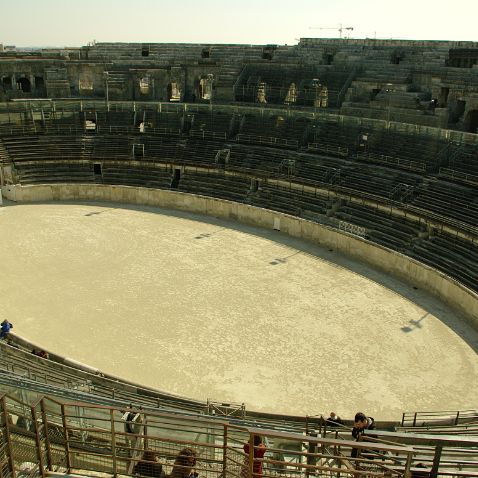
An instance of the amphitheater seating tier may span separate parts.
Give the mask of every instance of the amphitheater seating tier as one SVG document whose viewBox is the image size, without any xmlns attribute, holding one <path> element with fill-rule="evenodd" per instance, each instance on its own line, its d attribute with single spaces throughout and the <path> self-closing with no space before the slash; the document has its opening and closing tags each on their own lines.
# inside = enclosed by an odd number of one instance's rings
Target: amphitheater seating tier
<svg viewBox="0 0 478 478">
<path fill-rule="evenodd" d="M 314 192 L 314 188 L 350 194 L 397 207 L 410 207 L 424 216 L 430 214 L 470 231 L 478 225 L 478 195 L 476 186 L 445 175 L 447 170 L 476 172 L 476 146 L 441 142 L 434 138 L 394 131 L 366 129 L 323 118 L 296 117 L 266 109 L 256 114 L 251 111 L 245 113 L 192 105 L 187 111 L 177 105 L 156 106 L 139 104 L 133 111 L 127 105 L 116 104 L 108 111 L 94 103 L 70 104 L 60 102 L 54 111 L 44 107 L 32 115 L 23 115 L 22 105 L 14 104 L 6 115 L 0 111 L 0 160 L 13 163 L 18 180 L 23 184 L 66 182 L 83 182 L 130 185 L 168 189 L 172 187 L 180 190 L 247 203 L 319 221 L 338 220 L 363 227 L 369 240 L 431 263 L 476 290 L 476 282 L 473 269 L 464 263 L 454 272 L 452 265 L 455 259 L 452 250 L 444 257 L 445 245 L 432 233 L 430 239 L 420 225 L 382 213 L 379 209 L 347 201 L 336 204 Z M 458 250 L 464 262 L 475 260 L 467 254 L 475 250 L 465 242 Z M 173 169 L 185 168 L 173 187 Z M 96 130 L 85 130 L 85 120 L 95 121 Z M 299 189 L 285 186 L 288 182 L 304 186 Z"/>
</svg>

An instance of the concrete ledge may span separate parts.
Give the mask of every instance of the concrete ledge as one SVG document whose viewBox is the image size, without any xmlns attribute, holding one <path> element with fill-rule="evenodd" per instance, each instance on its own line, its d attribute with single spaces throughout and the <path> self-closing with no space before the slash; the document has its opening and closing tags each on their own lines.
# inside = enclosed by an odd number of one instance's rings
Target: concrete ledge
<svg viewBox="0 0 478 478">
<path fill-rule="evenodd" d="M 306 240 L 335 250 L 376 267 L 392 275 L 430 292 L 465 316 L 470 321 L 474 328 L 478 329 L 478 295 L 445 274 L 435 269 L 397 252 L 344 232 L 300 218 L 248 205 L 215 198 L 173 191 L 136 187 L 87 184 L 54 184 L 25 186 L 15 185 L 5 186 L 2 191 L 5 198 L 17 202 L 41 202 L 58 200 L 65 201 L 100 201 L 161 207 L 196 213 L 235 221 L 268 229 L 279 229 L 288 235 Z"/>
</svg>

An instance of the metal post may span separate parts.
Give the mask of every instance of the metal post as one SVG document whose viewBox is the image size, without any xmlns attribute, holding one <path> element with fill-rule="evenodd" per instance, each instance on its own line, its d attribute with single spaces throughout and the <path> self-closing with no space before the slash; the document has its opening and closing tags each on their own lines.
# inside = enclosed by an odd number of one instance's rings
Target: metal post
<svg viewBox="0 0 478 478">
<path fill-rule="evenodd" d="M 227 455 L 228 435 L 228 428 L 226 422 L 223 427 L 223 465 L 222 476 L 226 478 L 227 464 Z"/>
<path fill-rule="evenodd" d="M 44 398 L 42 398 L 40 402 L 42 417 L 45 433 L 45 437 L 47 453 L 48 468 L 51 472 L 52 470 L 52 463 L 51 452 L 49 436 L 48 429 L 47 417 L 45 409 Z"/>
<path fill-rule="evenodd" d="M 2 405 L 5 422 L 5 432 L 7 445 L 8 455 L 8 459 L 12 473 L 12 478 L 16 477 L 15 467 L 13 457 L 12 443 L 11 442 L 10 428 L 8 420 L 8 413 L 6 400 L 4 395 L 2 398 Z"/>
<path fill-rule="evenodd" d="M 412 453 L 410 452 L 407 453 L 407 458 L 404 473 L 404 478 L 410 478 L 411 474 L 410 470 L 412 458 Z"/>
<path fill-rule="evenodd" d="M 250 434 L 249 445 L 249 478 L 254 478 L 253 472 L 254 468 L 254 435 L 255 437 L 254 433 Z"/>
<path fill-rule="evenodd" d="M 439 444 L 436 447 L 432 467 L 430 474 L 430 478 L 436 478 L 438 474 L 439 465 L 441 457 L 443 445 Z"/>
<path fill-rule="evenodd" d="M 307 452 L 307 465 L 309 465 L 306 469 L 306 477 L 309 477 L 312 472 L 312 474 L 314 473 L 309 466 L 311 465 L 315 466 L 317 462 L 316 456 L 315 455 L 317 452 L 317 444 L 318 443 L 309 441 L 308 443 Z M 311 431 L 310 436 L 317 436 L 317 433 L 312 433 Z"/>
<path fill-rule="evenodd" d="M 39 428 L 38 423 L 36 417 L 36 413 L 35 408 L 33 405 L 31 408 L 31 414 L 33 422 L 35 437 L 36 447 L 37 451 L 38 463 L 40 468 L 40 472 L 42 477 L 45 477 L 45 473 L 42 454 L 41 449 L 41 443 L 39 433 Z"/>
<path fill-rule="evenodd" d="M 144 414 L 143 427 L 143 433 L 144 437 L 143 442 L 143 448 L 145 451 L 148 447 L 148 443 L 147 426 L 147 416 L 148 415 Z"/>
<path fill-rule="evenodd" d="M 67 424 L 66 420 L 65 405 L 63 404 L 61 405 L 62 421 L 64 433 L 65 445 L 66 460 L 67 466 L 67 472 L 70 473 L 71 471 L 71 461 L 69 444 L 68 435 Z"/>
<path fill-rule="evenodd" d="M 117 474 L 117 467 L 116 446 L 116 442 L 115 427 L 114 414 L 114 410 L 112 409 L 111 408 L 110 413 L 111 432 L 112 442 L 112 458 L 113 472 L 113 476 L 116 478 Z"/>
</svg>

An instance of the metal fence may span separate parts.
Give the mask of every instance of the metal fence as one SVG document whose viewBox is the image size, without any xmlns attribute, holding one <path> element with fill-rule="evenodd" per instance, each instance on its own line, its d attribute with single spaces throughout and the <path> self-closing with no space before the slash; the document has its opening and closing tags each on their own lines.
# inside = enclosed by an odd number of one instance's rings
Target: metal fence
<svg viewBox="0 0 478 478">
<path fill-rule="evenodd" d="M 408 446 L 331 439 L 234 425 L 229 422 L 198 417 L 186 417 L 172 413 L 155 413 L 138 409 L 121 409 L 70 402 L 62 403 L 49 397 L 37 397 L 30 403 L 31 396 L 25 395 L 26 403 L 8 395 L 3 395 L 0 400 L 1 437 L 0 454 L 0 476 L 6 478 L 44 476 L 50 472 L 80 473 L 85 476 L 96 476 L 101 472 L 111 476 L 144 474 L 144 467 L 148 466 L 174 477 L 188 477 L 192 471 L 202 478 L 235 478 L 284 477 L 305 478 L 311 476 L 384 476 L 397 477 L 408 476 L 412 463 L 413 449 Z M 357 457 L 351 458 L 353 448 L 357 449 Z"/>
</svg>

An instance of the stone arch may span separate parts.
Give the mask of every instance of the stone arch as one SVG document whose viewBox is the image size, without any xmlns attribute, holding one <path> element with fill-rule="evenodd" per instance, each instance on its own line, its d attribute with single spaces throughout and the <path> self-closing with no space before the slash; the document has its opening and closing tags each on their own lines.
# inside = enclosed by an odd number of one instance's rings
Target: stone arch
<svg viewBox="0 0 478 478">
<path fill-rule="evenodd" d="M 209 74 L 204 76 L 201 76 L 198 82 L 197 95 L 199 99 L 204 100 L 211 100 L 213 92 L 213 75 Z"/>
<path fill-rule="evenodd" d="M 289 87 L 284 101 L 284 104 L 295 104 L 297 101 L 298 93 L 297 88 L 295 82 L 292 82 Z"/>
<path fill-rule="evenodd" d="M 179 83 L 175 81 L 170 81 L 172 82 L 168 83 L 167 90 L 167 97 L 168 101 L 173 102 L 180 102 L 181 100 L 181 92 L 180 85 Z"/>
<path fill-rule="evenodd" d="M 150 93 L 151 79 L 147 76 L 140 78 L 139 83 L 139 89 L 141 94 L 146 95 Z"/>
<path fill-rule="evenodd" d="M 264 81 L 260 81 L 257 88 L 256 101 L 259 103 L 265 104 L 267 103 L 267 99 L 266 94 L 267 85 Z"/>
<path fill-rule="evenodd" d="M 21 77 L 16 80 L 17 88 L 17 89 L 27 93 L 31 92 L 31 83 L 29 79 L 25 77 Z"/>
</svg>

